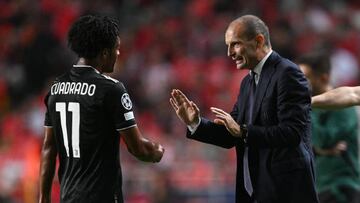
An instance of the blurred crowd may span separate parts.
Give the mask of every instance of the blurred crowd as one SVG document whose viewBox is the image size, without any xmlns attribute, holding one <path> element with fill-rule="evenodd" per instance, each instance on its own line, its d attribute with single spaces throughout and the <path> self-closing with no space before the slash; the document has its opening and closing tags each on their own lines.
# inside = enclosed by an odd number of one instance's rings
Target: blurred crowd
<svg viewBox="0 0 360 203">
<path fill-rule="evenodd" d="M 332 73 L 332 82 L 334 86 L 359 84 L 360 68 L 360 1 L 352 0 L 254 0 L 250 1 L 240 0 L 93 0 L 0 0 L 0 202 L 9 203 L 32 203 L 37 202 L 40 153 L 43 135 L 44 106 L 43 99 L 51 82 L 56 76 L 69 69 L 76 61 L 76 57 L 67 47 L 66 39 L 69 27 L 76 18 L 84 14 L 95 13 L 105 14 L 117 18 L 121 28 L 121 55 L 116 64 L 116 71 L 110 75 L 123 82 L 128 90 L 135 107 L 135 117 L 144 135 L 163 144 L 166 150 L 163 160 L 157 165 L 142 163 L 134 159 L 126 150 L 126 146 L 121 142 L 121 161 L 124 179 L 123 187 L 126 203 L 170 203 L 234 202 L 235 176 L 236 159 L 234 150 L 226 150 L 185 139 L 185 127 L 178 121 L 169 104 L 169 95 L 172 88 L 179 88 L 198 104 L 203 116 L 214 118 L 209 109 L 212 105 L 231 112 L 241 81 L 248 71 L 238 71 L 232 61 L 226 56 L 227 48 L 224 42 L 224 33 L 227 26 L 233 19 L 244 14 L 254 14 L 263 19 L 269 26 L 273 49 L 283 56 L 292 60 L 301 54 L 316 50 L 325 50 L 331 55 Z M 53 201 L 58 203 L 59 187 L 56 177 L 53 189 Z"/>
</svg>

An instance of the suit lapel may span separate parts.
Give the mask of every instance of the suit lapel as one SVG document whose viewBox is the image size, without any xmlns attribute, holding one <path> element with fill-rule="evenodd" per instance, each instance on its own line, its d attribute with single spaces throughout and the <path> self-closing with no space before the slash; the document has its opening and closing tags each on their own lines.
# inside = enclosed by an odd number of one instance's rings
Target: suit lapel
<svg viewBox="0 0 360 203">
<path fill-rule="evenodd" d="M 244 79 L 244 85 L 240 90 L 240 94 L 239 98 L 246 98 L 244 99 L 239 99 L 238 101 L 238 105 L 240 108 L 237 120 L 239 124 L 240 123 L 244 123 L 245 117 L 245 112 L 246 104 L 249 96 L 250 78 L 248 74 Z"/>
<path fill-rule="evenodd" d="M 280 57 L 274 50 L 273 52 L 266 61 L 264 65 L 261 73 L 259 82 L 257 86 L 255 98 L 255 103 L 253 111 L 252 122 L 253 124 L 256 119 L 258 115 L 263 98 L 266 92 L 274 72 L 276 63 L 279 61 Z"/>
</svg>

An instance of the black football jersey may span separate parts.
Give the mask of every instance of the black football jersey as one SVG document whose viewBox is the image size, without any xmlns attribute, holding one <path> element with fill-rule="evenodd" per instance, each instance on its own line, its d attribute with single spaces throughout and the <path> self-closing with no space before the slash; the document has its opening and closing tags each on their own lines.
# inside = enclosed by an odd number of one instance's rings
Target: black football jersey
<svg viewBox="0 0 360 203">
<path fill-rule="evenodd" d="M 61 186 L 61 202 L 66 203 L 92 203 L 123 202 L 122 189 L 121 191 L 122 178 L 119 154 L 119 131 L 136 125 L 131 102 L 129 95 L 122 83 L 108 76 L 103 75 L 90 66 L 80 65 L 76 65 L 67 73 L 57 78 L 51 87 L 45 99 L 47 110 L 45 118 L 45 126 L 52 127 L 54 132 L 60 165 L 59 163 L 58 175 Z"/>
</svg>

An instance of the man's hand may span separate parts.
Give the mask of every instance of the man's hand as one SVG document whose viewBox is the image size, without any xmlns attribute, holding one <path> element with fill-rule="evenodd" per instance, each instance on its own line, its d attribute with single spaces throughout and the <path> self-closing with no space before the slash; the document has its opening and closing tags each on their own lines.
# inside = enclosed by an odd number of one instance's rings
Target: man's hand
<svg viewBox="0 0 360 203">
<path fill-rule="evenodd" d="M 151 141 L 143 137 L 138 127 L 134 125 L 134 127 L 124 129 L 119 132 L 125 143 L 129 152 L 138 159 L 142 161 L 155 163 L 160 161 L 163 156 L 165 150 L 164 150 L 163 146 L 158 143 L 154 142 Z"/>
<path fill-rule="evenodd" d="M 325 156 L 338 156 L 345 152 L 347 149 L 347 143 L 344 141 L 339 141 L 335 146 L 329 149 L 323 149 L 315 147 L 314 148 L 314 149 L 316 153 L 317 154 Z"/>
<path fill-rule="evenodd" d="M 164 147 L 160 144 L 156 143 L 155 142 L 156 150 L 157 152 L 158 150 L 158 153 L 153 162 L 156 163 L 156 162 L 160 162 L 160 161 L 162 158 L 165 151 Z"/>
<path fill-rule="evenodd" d="M 187 125 L 194 126 L 198 124 L 199 122 L 200 117 L 200 113 L 199 109 L 195 103 L 191 101 L 189 101 L 187 97 L 179 90 L 178 89 L 174 89 L 173 91 L 172 89 L 171 95 L 170 102 L 177 115 L 180 119 L 182 121 Z"/>
<path fill-rule="evenodd" d="M 347 143 L 344 141 L 340 141 L 330 150 L 331 152 L 331 154 L 336 155 L 340 155 L 347 150 Z"/>
<path fill-rule="evenodd" d="M 224 125 L 231 134 L 235 137 L 241 137 L 241 131 L 240 127 L 236 122 L 231 116 L 230 114 L 226 112 L 221 109 L 213 107 L 210 107 L 211 111 L 215 114 L 216 118 L 214 121 L 217 124 Z"/>
</svg>

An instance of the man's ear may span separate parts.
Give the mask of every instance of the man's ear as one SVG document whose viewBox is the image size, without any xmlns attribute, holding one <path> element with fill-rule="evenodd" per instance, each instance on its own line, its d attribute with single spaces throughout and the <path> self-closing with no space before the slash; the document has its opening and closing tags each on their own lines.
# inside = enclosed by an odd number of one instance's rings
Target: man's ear
<svg viewBox="0 0 360 203">
<path fill-rule="evenodd" d="M 264 35 L 260 34 L 258 34 L 255 38 L 256 44 L 256 48 L 260 48 L 264 46 L 265 44 L 265 39 Z"/>
</svg>

